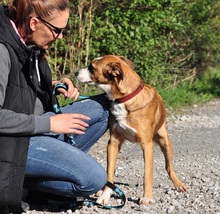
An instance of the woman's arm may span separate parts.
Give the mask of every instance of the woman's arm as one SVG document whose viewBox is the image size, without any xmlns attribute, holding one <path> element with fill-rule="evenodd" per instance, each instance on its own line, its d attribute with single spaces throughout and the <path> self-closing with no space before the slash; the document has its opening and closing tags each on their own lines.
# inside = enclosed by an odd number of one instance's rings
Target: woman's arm
<svg viewBox="0 0 220 214">
<path fill-rule="evenodd" d="M 28 115 L 20 113 L 17 113 L 13 111 L 5 109 L 2 108 L 4 103 L 8 78 L 10 71 L 11 67 L 11 63 L 9 53 L 5 45 L 4 45 L 0 43 L 0 134 L 7 135 L 20 136 L 31 135 L 39 133 L 49 132 L 50 130 L 50 117 L 44 117 L 32 115 Z"/>
</svg>

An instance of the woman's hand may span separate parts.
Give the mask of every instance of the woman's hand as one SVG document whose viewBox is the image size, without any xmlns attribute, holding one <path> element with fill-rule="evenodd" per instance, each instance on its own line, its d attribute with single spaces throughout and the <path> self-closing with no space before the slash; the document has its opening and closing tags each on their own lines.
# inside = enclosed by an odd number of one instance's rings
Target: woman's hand
<svg viewBox="0 0 220 214">
<path fill-rule="evenodd" d="M 80 114 L 58 114 L 50 117 L 51 131 L 52 132 L 59 134 L 85 134 L 85 131 L 86 129 L 89 125 L 84 121 L 89 120 L 90 120 L 90 118 L 84 115 Z"/>
<path fill-rule="evenodd" d="M 78 88 L 75 87 L 73 83 L 69 78 L 65 77 L 66 78 L 63 78 L 60 82 L 64 84 L 67 86 L 67 90 L 66 90 L 62 88 L 58 88 L 57 90 L 58 92 L 63 94 L 66 99 L 71 99 L 71 98 L 75 100 L 77 100 L 79 96 L 79 92 Z M 59 81 L 54 81 L 53 84 L 54 85 L 58 83 L 59 83 Z"/>
</svg>

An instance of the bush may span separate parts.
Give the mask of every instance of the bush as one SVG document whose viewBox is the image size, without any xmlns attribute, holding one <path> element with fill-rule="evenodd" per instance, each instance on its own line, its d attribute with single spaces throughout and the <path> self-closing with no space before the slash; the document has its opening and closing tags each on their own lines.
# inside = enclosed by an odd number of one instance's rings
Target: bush
<svg viewBox="0 0 220 214">
<path fill-rule="evenodd" d="M 183 80 L 193 81 L 199 73 L 200 76 L 209 66 L 218 66 L 219 62 L 219 46 L 220 42 L 219 31 L 219 22 L 218 17 L 219 1 L 213 0 L 199 0 L 191 1 L 175 0 L 171 1 L 167 0 L 161 0 L 157 1 L 153 0 L 121 0 L 100 1 L 96 0 L 81 0 L 77 3 L 71 3 L 71 11 L 69 23 L 69 30 L 64 40 L 57 42 L 51 50 L 51 57 L 50 63 L 53 69 L 61 75 L 68 74 L 74 76 L 74 72 L 79 68 L 88 64 L 92 59 L 102 55 L 109 54 L 123 55 L 133 61 L 136 66 L 136 70 L 142 77 L 145 81 L 154 86 L 166 87 L 172 85 L 177 85 Z"/>
<path fill-rule="evenodd" d="M 91 60 L 102 55 L 109 54 L 123 55 L 131 60 L 134 64 L 138 73 L 143 78 L 145 82 L 167 93 L 170 88 L 177 88 L 191 86 L 186 90 L 192 90 L 193 93 L 209 93 L 215 96 L 219 96 L 219 77 L 215 70 L 209 68 L 219 67 L 220 49 L 220 29 L 219 17 L 220 1 L 216 0 L 151 0 L 80 0 L 78 1 L 70 1 L 71 6 L 68 31 L 63 40 L 57 41 L 49 51 L 49 55 L 48 59 L 51 67 L 54 72 L 54 79 L 64 75 L 70 76 L 74 81 L 75 71 L 82 67 L 89 64 Z M 98 92 L 93 87 L 90 92 L 90 87 L 83 87 L 83 92 L 92 94 Z M 184 91 L 179 90 L 179 93 L 184 93 Z"/>
</svg>

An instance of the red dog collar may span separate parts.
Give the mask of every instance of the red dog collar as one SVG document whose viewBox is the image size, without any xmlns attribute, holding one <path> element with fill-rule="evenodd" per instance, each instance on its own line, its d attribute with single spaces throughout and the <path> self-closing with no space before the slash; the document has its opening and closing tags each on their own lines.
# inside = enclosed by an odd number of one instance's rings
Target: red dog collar
<svg viewBox="0 0 220 214">
<path fill-rule="evenodd" d="M 113 102 L 119 103 L 123 103 L 131 99 L 139 93 L 144 87 L 144 83 L 142 80 L 141 83 L 139 85 L 136 90 L 125 96 L 121 98 L 113 100 L 115 101 Z"/>
</svg>

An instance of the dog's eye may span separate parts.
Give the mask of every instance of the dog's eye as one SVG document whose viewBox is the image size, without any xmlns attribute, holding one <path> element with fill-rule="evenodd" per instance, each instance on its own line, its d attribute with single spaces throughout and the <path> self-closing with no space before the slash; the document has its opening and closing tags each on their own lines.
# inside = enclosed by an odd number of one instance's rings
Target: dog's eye
<svg viewBox="0 0 220 214">
<path fill-rule="evenodd" d="M 94 74 L 93 73 L 94 68 L 93 67 L 91 63 L 88 67 L 88 71 L 89 69 L 90 73 Z"/>
</svg>

